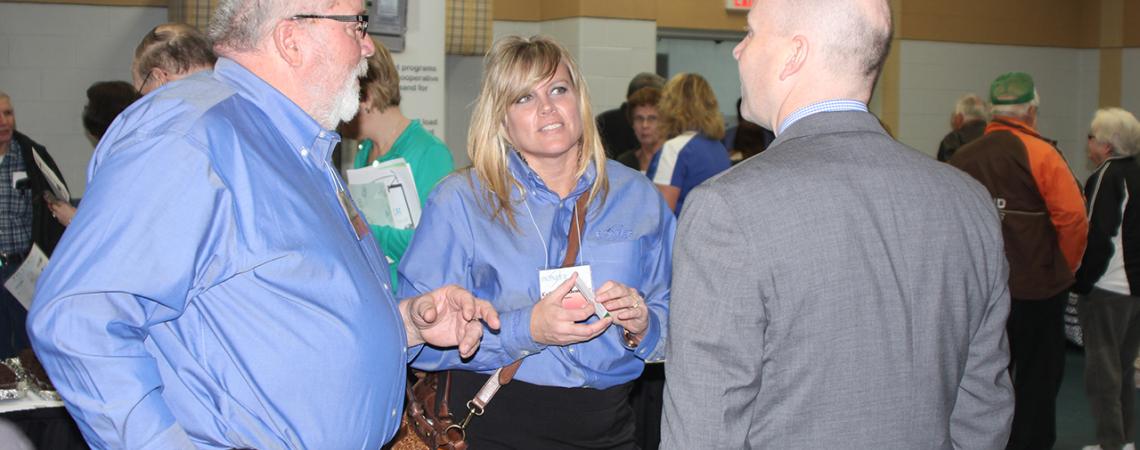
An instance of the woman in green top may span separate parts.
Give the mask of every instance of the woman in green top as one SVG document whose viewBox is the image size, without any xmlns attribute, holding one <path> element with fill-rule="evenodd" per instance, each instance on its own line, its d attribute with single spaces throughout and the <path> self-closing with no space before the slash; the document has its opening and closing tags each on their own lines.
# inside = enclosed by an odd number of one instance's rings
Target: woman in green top
<svg viewBox="0 0 1140 450">
<path fill-rule="evenodd" d="M 382 43 L 372 37 L 376 50 L 367 60 L 367 73 L 360 79 L 361 89 L 361 103 L 358 115 L 341 129 L 345 137 L 360 141 L 353 164 L 353 168 L 362 168 L 374 162 L 384 162 L 401 157 L 409 164 L 422 207 L 431 191 L 440 180 L 454 169 L 451 153 L 443 142 L 424 129 L 420 121 L 408 119 L 399 109 L 401 99 L 398 73 L 390 53 Z M 388 226 L 370 225 L 374 238 L 389 260 L 393 291 L 397 288 L 396 268 L 412 237 L 414 229 L 399 229 Z"/>
</svg>

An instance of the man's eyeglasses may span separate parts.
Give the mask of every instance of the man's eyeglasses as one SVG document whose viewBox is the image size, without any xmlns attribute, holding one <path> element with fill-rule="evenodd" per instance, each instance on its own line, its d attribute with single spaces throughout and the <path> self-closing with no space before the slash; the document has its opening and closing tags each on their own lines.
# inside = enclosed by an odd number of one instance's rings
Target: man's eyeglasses
<svg viewBox="0 0 1140 450">
<path fill-rule="evenodd" d="M 147 72 L 147 74 L 138 88 L 137 91 L 140 96 L 144 95 L 143 90 L 151 78 L 153 73 L 153 70 Z"/>
<path fill-rule="evenodd" d="M 369 19 L 369 15 L 327 15 L 305 14 L 291 16 L 290 20 L 311 19 L 324 19 L 347 23 L 357 23 L 356 30 L 358 37 L 362 39 L 367 36 L 367 28 Z"/>
</svg>

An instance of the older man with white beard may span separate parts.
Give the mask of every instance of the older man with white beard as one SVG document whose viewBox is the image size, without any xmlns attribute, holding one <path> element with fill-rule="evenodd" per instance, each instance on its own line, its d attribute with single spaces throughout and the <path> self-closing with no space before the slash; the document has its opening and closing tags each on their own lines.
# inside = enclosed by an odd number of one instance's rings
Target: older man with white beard
<svg viewBox="0 0 1140 450">
<path fill-rule="evenodd" d="M 251 448 L 376 449 L 393 435 L 400 420 L 406 361 L 421 343 L 458 347 L 463 355 L 472 355 L 482 335 L 482 323 L 497 329 L 499 320 L 490 305 L 453 286 L 399 302 L 392 297 L 387 265 L 328 158 L 339 137 L 331 128 L 354 115 L 359 104 L 357 77 L 372 49 L 360 0 L 311 1 L 222 0 L 209 32 L 220 57 L 214 71 L 175 82 L 127 109 L 97 147 L 85 200 L 40 282 L 28 324 L 34 347 L 88 442 L 95 448 Z"/>
</svg>

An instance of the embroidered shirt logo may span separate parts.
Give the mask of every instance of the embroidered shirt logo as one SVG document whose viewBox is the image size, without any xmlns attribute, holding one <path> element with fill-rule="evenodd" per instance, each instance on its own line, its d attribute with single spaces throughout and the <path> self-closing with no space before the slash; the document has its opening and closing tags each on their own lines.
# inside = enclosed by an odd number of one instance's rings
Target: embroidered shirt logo
<svg viewBox="0 0 1140 450">
<path fill-rule="evenodd" d="M 595 239 L 609 241 L 623 241 L 632 239 L 633 235 L 633 231 L 628 226 L 622 225 L 612 225 L 606 228 L 593 231 Z"/>
</svg>

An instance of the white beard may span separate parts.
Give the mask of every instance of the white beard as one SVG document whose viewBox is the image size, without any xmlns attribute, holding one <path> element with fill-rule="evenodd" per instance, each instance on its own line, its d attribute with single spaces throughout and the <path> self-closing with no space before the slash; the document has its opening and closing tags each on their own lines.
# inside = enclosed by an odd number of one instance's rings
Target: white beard
<svg viewBox="0 0 1140 450">
<path fill-rule="evenodd" d="M 367 73 L 367 61 L 362 59 L 351 74 L 341 83 L 339 88 L 330 99 L 325 87 L 336 81 L 327 79 L 309 85 L 310 95 L 317 100 L 313 116 L 322 127 L 330 130 L 335 129 L 339 123 L 349 121 L 357 114 L 359 107 L 360 83 L 359 78 Z M 331 61 L 326 60 L 321 62 L 322 67 L 331 67 Z"/>
</svg>

